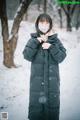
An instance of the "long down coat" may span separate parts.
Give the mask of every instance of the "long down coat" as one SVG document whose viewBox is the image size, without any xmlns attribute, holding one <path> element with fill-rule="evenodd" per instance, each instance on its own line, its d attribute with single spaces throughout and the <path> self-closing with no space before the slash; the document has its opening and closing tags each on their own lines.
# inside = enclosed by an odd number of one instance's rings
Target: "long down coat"
<svg viewBox="0 0 80 120">
<path fill-rule="evenodd" d="M 43 49 L 42 47 L 42 43 L 40 43 L 36 38 L 40 36 L 36 33 L 32 33 L 31 36 L 31 37 L 27 43 L 23 51 L 24 59 L 25 59 L 31 62 L 31 69 L 30 84 L 30 88 L 29 105 L 28 118 L 31 120 L 59 120 L 59 116 L 60 100 L 60 84 L 59 67 L 59 63 L 60 63 L 65 59 L 66 55 L 66 50 L 61 42 L 58 38 L 56 33 L 48 37 L 48 38 L 47 42 L 52 44 L 51 45 L 49 48 L 50 49 Z"/>
</svg>

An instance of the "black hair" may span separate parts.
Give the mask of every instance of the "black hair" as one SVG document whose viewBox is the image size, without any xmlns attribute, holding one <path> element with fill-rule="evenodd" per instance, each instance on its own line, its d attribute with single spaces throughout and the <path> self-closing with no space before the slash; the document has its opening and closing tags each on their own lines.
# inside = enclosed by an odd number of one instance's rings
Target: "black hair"
<svg viewBox="0 0 80 120">
<path fill-rule="evenodd" d="M 48 33 L 52 28 L 52 24 L 53 26 L 52 21 L 52 20 L 50 16 L 48 14 L 44 13 L 42 14 L 40 14 L 37 19 L 35 23 L 35 26 L 37 33 L 44 34 Z M 41 31 L 39 29 L 38 25 L 40 21 L 45 21 L 45 20 L 50 24 L 49 29 L 46 33 L 44 33 Z"/>
</svg>

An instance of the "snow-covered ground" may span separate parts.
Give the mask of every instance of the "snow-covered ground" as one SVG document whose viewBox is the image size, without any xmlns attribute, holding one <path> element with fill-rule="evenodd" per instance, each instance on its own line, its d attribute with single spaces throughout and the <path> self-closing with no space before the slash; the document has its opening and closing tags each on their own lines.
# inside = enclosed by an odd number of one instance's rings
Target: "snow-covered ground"
<svg viewBox="0 0 80 120">
<path fill-rule="evenodd" d="M 23 58 L 22 52 L 26 44 L 26 43 L 30 37 L 30 33 L 33 32 L 34 32 L 34 24 L 32 23 L 26 22 L 22 22 L 20 26 L 18 43 L 16 49 L 14 59 L 15 57 L 15 63 L 20 67 L 10 69 L 5 67 L 2 63 L 3 59 L 2 41 L 1 34 L 0 37 L 0 112 L 8 112 L 9 118 L 9 120 L 27 120 L 28 111 L 29 95 L 29 85 L 30 71 L 30 67 L 31 63 L 27 61 Z M 67 50 L 67 56 L 65 60 L 60 64 L 60 69 L 61 87 L 61 97 L 60 116 L 60 120 L 80 120 L 80 92 L 80 68 L 80 30 L 77 31 L 73 30 L 73 32 L 66 32 L 65 30 L 61 30 L 57 28 L 56 27 L 56 32 L 58 32 L 59 37 L 63 43 Z"/>
</svg>

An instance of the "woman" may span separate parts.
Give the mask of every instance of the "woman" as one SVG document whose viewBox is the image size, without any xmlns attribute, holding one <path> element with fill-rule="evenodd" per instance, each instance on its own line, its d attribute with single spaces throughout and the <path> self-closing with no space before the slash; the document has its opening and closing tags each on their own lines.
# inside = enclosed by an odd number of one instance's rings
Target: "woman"
<svg viewBox="0 0 80 120">
<path fill-rule="evenodd" d="M 66 55 L 66 50 L 61 42 L 57 37 L 57 33 L 53 33 L 52 28 L 53 26 L 51 17 L 47 14 L 40 14 L 37 19 L 35 25 L 36 29 L 36 33 L 32 33 L 30 38 L 25 47 L 23 52 L 24 58 L 25 59 L 29 61 L 31 61 L 31 69 L 30 84 L 30 88 L 29 105 L 28 118 L 31 120 L 59 120 L 60 99 L 60 86 L 59 67 L 59 63 L 60 63 L 65 59 Z"/>
</svg>

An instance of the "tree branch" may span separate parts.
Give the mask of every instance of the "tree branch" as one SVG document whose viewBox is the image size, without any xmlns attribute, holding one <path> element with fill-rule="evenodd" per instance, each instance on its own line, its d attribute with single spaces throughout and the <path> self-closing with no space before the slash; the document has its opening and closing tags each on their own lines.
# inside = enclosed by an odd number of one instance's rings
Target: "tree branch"
<svg viewBox="0 0 80 120">
<path fill-rule="evenodd" d="M 14 18 L 13 24 L 11 32 L 12 35 L 16 35 L 17 31 L 18 33 L 19 26 L 22 20 L 24 15 L 28 8 L 28 7 L 32 0 L 23 0 L 20 5 Z"/>
<path fill-rule="evenodd" d="M 64 11 L 67 16 L 68 16 L 68 12 L 65 8 L 64 5 L 61 5 L 61 7 Z"/>
<path fill-rule="evenodd" d="M 72 16 L 77 5 L 76 3 L 75 6 L 74 4 L 71 10 L 71 14 Z"/>
</svg>

